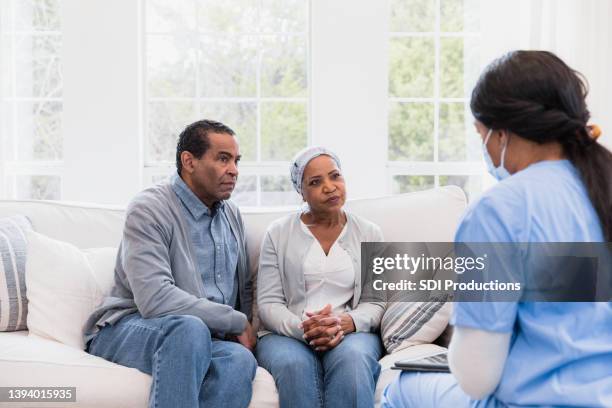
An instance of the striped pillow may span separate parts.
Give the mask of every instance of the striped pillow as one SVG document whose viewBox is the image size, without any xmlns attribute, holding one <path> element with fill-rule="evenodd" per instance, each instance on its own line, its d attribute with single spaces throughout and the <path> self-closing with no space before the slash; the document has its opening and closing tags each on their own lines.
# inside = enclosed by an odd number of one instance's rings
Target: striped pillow
<svg viewBox="0 0 612 408">
<path fill-rule="evenodd" d="M 25 235 L 27 231 L 32 229 L 30 221 L 25 216 L 19 215 L 0 219 L 0 331 L 15 331 L 27 329 L 26 323 L 27 319 L 27 303 L 25 281 L 26 250 L 27 246 Z"/>
<path fill-rule="evenodd" d="M 384 345 L 388 353 L 392 353 L 414 345 L 431 343 L 439 337 L 447 326 L 450 318 L 451 310 L 451 303 L 445 302 L 446 297 L 439 299 L 434 298 L 430 301 L 424 302 L 389 302 L 381 322 L 381 334 Z"/>
</svg>

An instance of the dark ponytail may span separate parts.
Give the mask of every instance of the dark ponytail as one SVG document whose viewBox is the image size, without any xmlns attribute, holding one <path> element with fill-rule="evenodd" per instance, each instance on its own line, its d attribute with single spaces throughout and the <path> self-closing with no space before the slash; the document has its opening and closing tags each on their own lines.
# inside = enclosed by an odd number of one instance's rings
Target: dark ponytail
<svg viewBox="0 0 612 408">
<path fill-rule="evenodd" d="M 586 105 L 586 98 L 588 91 L 585 79 L 552 53 L 544 51 L 516 51 L 508 54 L 492 63 L 481 76 L 472 94 L 471 109 L 475 118 L 489 128 L 508 130 L 526 139 L 542 144 L 553 142 L 559 142 L 566 156 L 579 172 L 592 203 L 599 217 L 606 242 L 612 241 L 612 153 L 596 141 L 591 135 L 587 127 L 590 114 Z"/>
<path fill-rule="evenodd" d="M 609 150 L 593 140 L 586 129 L 583 128 L 578 131 L 580 135 L 574 140 L 570 139 L 562 142 L 563 149 L 567 157 L 579 171 L 586 188 L 591 201 L 600 219 L 605 238 L 607 242 L 612 242 L 612 155 Z"/>
</svg>

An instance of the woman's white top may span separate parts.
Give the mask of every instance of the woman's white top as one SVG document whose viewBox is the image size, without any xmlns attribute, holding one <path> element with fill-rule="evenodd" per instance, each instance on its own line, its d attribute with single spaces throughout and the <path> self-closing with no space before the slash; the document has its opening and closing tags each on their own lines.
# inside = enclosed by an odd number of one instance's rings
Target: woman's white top
<svg viewBox="0 0 612 408">
<path fill-rule="evenodd" d="M 257 304 L 261 326 L 260 337 L 271 332 L 291 337 L 303 341 L 304 332 L 300 327 L 306 308 L 307 303 L 304 261 L 315 239 L 312 234 L 303 231 L 299 211 L 287 215 L 271 223 L 265 235 L 261 248 L 257 278 Z M 354 289 L 349 304 L 351 310 L 345 312 L 353 318 L 357 331 L 366 332 L 375 332 L 379 327 L 385 304 L 378 301 L 362 301 L 361 242 L 383 242 L 382 232 L 378 226 L 350 212 L 345 212 L 347 219 L 344 233 L 339 236 L 335 244 L 349 254 L 353 267 L 354 279 L 351 285 Z"/>
<path fill-rule="evenodd" d="M 310 235 L 314 238 L 304 258 L 303 265 L 306 295 L 306 302 L 305 311 L 314 311 L 319 310 L 329 303 L 334 314 L 340 314 L 350 309 L 350 302 L 353 296 L 355 287 L 355 272 L 350 254 L 338 244 L 338 240 L 346 233 L 346 224 L 326 256 L 319 242 L 306 225 L 301 221 L 301 226 L 304 232 Z"/>
</svg>

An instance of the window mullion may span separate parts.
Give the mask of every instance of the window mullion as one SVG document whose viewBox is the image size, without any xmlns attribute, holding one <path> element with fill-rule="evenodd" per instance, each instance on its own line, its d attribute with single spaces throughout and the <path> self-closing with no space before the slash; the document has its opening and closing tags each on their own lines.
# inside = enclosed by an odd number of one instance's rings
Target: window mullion
<svg viewBox="0 0 612 408">
<path fill-rule="evenodd" d="M 243 193 L 247 192 L 249 205 L 269 205 L 268 190 L 278 193 L 282 200 L 289 201 L 286 166 L 281 170 L 278 161 L 268 160 L 279 159 L 288 160 L 289 149 L 293 149 L 295 144 L 283 139 L 291 137 L 299 138 L 300 145 L 311 141 L 311 122 L 302 123 L 302 113 L 311 116 L 311 94 L 309 89 L 305 96 L 301 94 L 302 86 L 300 81 L 300 93 L 295 92 L 296 80 L 301 80 L 302 70 L 306 70 L 306 81 L 310 84 L 310 64 L 309 25 L 274 25 L 275 20 L 293 20 L 292 16 L 285 16 L 283 11 L 270 8 L 265 0 L 255 0 L 248 11 L 250 24 L 243 25 L 212 24 L 205 27 L 207 20 L 199 17 L 197 24 L 198 35 L 203 38 L 209 35 L 225 36 L 231 49 L 227 50 L 219 49 L 219 56 L 227 57 L 238 56 L 245 44 L 254 52 L 244 56 L 248 66 L 243 67 L 234 60 L 228 67 L 232 72 L 213 73 L 212 81 L 218 81 L 221 87 L 230 84 L 242 85 L 248 79 L 248 92 L 244 93 L 244 87 L 224 94 L 208 95 L 205 69 L 208 65 L 203 51 L 198 51 L 196 62 L 196 95 L 164 97 L 172 92 L 172 87 L 167 91 L 160 87 L 159 97 L 146 98 L 148 103 L 157 102 L 196 103 L 201 112 L 206 113 L 208 105 L 220 106 L 221 121 L 237 121 L 246 116 L 247 123 L 240 123 L 242 132 L 247 128 L 250 138 L 248 146 L 250 163 L 241 162 L 241 176 L 249 177 L 244 185 L 238 184 L 238 190 Z M 170 118 L 162 117 L 148 136 L 148 146 L 151 151 L 158 141 L 163 144 L 167 126 L 177 126 L 171 111 Z M 296 43 L 306 55 L 307 61 L 306 67 L 300 66 L 300 78 L 296 78 L 291 71 L 293 64 L 281 67 L 280 62 L 283 58 L 294 58 L 293 53 L 298 50 L 287 45 Z M 169 155 L 164 156 L 165 161 L 148 160 L 143 165 L 148 175 L 155 175 L 169 167 Z M 284 83 L 270 83 L 279 88 L 278 92 L 268 90 L 267 72 L 272 73 L 275 68 L 281 76 L 286 76 L 287 87 L 283 87 Z M 301 6 L 296 6 L 303 15 L 310 25 L 310 11 Z M 266 141 L 263 140 L 263 132 L 271 127 L 279 133 L 271 135 L 266 134 Z M 210 68 L 224 70 L 224 59 L 215 62 L 213 54 L 212 62 L 222 66 Z M 291 112 L 297 112 L 295 119 L 303 129 L 296 130 Z M 144 35 L 149 36 L 149 42 L 159 34 L 144 30 Z M 281 153 L 274 157 L 270 157 L 268 146 Z M 193 7 L 187 9 L 179 8 L 178 14 L 192 13 Z M 153 45 L 149 51 L 152 59 L 159 51 Z M 163 29 L 172 34 L 178 31 L 172 25 Z M 164 70 L 159 70 L 160 78 L 172 75 Z M 244 12 L 228 5 L 232 14 Z M 311 1 L 306 1 L 303 5 L 312 8 Z M 246 114 L 239 108 L 246 104 L 247 108 Z M 172 23 L 175 17 L 162 17 Z M 150 4 L 148 10 L 154 12 L 154 5 Z M 304 57 L 301 52 L 299 58 L 300 65 Z M 187 49 L 193 52 L 193 46 L 188 44 Z M 171 68 L 175 57 L 169 59 Z M 199 42 L 195 45 L 198 49 L 202 46 Z M 286 38 L 293 39 L 288 44 Z M 160 67 L 164 68 L 163 58 Z M 305 132 L 307 140 L 302 139 Z M 288 130 L 287 136 L 283 128 Z M 261 185 L 266 180 L 266 186 Z"/>
<path fill-rule="evenodd" d="M 200 75 L 200 66 L 202 50 L 200 46 L 201 35 L 198 29 L 200 27 L 199 20 L 199 6 L 198 2 L 194 2 L 194 11 L 195 15 L 196 29 L 191 36 L 194 45 L 196 45 L 194 52 L 195 52 L 195 90 L 194 94 L 196 99 L 194 100 L 195 106 L 195 114 L 198 121 L 202 116 L 202 103 L 200 100 L 201 97 L 200 92 L 200 84 L 201 80 Z"/>
<path fill-rule="evenodd" d="M 434 82 L 434 142 L 433 146 L 434 154 L 434 162 L 439 163 L 439 135 L 440 123 L 439 119 L 440 111 L 440 76 L 441 72 L 440 65 L 441 54 L 440 50 L 441 46 L 440 34 L 441 22 L 441 0 L 436 0 L 436 6 L 435 33 L 434 41 L 435 55 Z M 435 186 L 439 187 L 439 178 L 436 174 L 435 181 Z"/>
<path fill-rule="evenodd" d="M 16 99 L 17 96 L 16 92 L 17 78 L 16 70 L 17 72 L 16 55 L 16 37 L 13 31 L 11 37 L 11 64 L 12 70 L 11 74 L 12 78 L 11 82 L 11 96 Z M 13 155 L 12 159 L 15 160 L 18 158 L 18 139 L 16 136 L 16 131 L 18 120 L 18 114 L 17 103 L 12 102 L 12 112 L 11 141 L 13 151 Z M 14 2 L 10 2 L 10 17 L 11 25 L 10 30 L 14 30 L 15 26 L 16 13 L 15 11 Z M 15 195 L 15 188 L 13 188 L 12 194 Z"/>
<path fill-rule="evenodd" d="M 257 44 L 257 56 L 256 79 L 256 127 L 257 125 L 256 134 L 256 159 L 257 163 L 261 163 L 262 158 L 261 125 L 261 69 L 263 57 L 263 50 L 262 37 L 260 36 L 262 19 L 262 6 L 263 8 L 262 0 L 259 0 L 257 6 L 257 30 L 258 34 L 256 38 Z M 261 175 L 256 175 L 256 181 L 255 185 L 256 189 L 256 204 L 259 208 L 262 202 Z"/>
<path fill-rule="evenodd" d="M 148 70 L 147 49 L 148 43 L 146 18 L 147 14 L 147 0 L 140 0 L 140 14 L 141 22 L 140 30 L 141 58 L 141 67 L 140 71 L 141 75 L 141 85 L 142 89 L 141 96 L 143 103 L 141 103 L 142 107 L 141 129 L 142 129 L 141 146 L 143 168 L 149 162 L 150 152 L 150 135 L 148 125 L 149 109 L 150 103 L 148 87 Z M 152 177 L 147 173 L 145 169 L 142 173 L 140 189 L 150 184 Z"/>
<path fill-rule="evenodd" d="M 263 56 L 262 37 L 258 35 L 256 40 L 257 42 L 257 54 L 256 77 L 256 161 L 260 163 L 262 159 L 261 148 L 262 145 L 261 140 L 261 77 L 261 68 Z M 258 24 L 261 24 L 261 9 L 262 5 L 260 0 L 258 3 Z M 258 202 L 258 206 L 260 201 L 259 176 L 257 180 Z"/>
</svg>

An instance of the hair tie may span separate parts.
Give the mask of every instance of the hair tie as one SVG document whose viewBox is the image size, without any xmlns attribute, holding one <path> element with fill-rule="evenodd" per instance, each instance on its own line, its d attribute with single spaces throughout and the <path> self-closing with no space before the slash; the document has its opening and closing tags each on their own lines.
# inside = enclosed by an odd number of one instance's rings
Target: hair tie
<svg viewBox="0 0 612 408">
<path fill-rule="evenodd" d="M 597 125 L 593 125 L 595 124 L 591 125 L 588 125 L 587 127 L 587 131 L 590 137 L 595 141 L 600 137 L 602 133 L 601 128 Z"/>
</svg>

